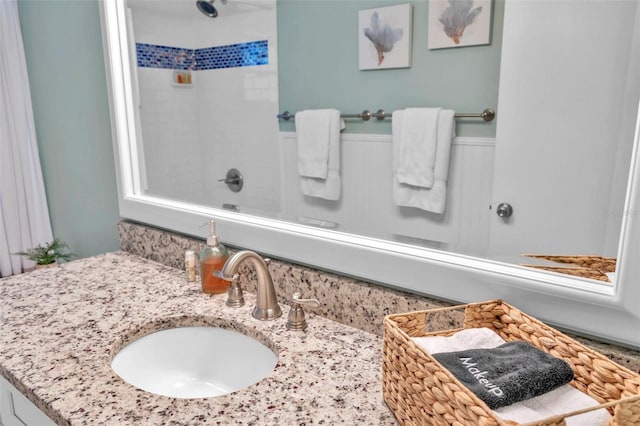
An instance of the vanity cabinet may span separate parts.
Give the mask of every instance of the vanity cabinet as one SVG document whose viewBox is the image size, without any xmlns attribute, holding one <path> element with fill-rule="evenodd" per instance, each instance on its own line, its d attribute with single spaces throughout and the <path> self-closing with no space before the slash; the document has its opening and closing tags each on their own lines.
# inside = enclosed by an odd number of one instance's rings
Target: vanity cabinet
<svg viewBox="0 0 640 426">
<path fill-rule="evenodd" d="M 41 411 L 20 392 L 4 378 L 0 376 L 0 426 L 55 426 L 55 423 Z"/>
</svg>

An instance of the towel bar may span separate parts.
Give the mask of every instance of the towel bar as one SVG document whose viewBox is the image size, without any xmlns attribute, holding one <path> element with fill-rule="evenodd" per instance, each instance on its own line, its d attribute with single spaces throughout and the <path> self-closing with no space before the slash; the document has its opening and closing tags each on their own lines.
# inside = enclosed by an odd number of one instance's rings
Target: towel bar
<svg viewBox="0 0 640 426">
<path fill-rule="evenodd" d="M 387 118 L 391 118 L 393 113 L 388 113 L 381 109 L 380 109 L 373 113 L 368 110 L 365 110 L 358 114 L 341 114 L 341 118 L 359 118 L 364 121 L 368 121 L 373 117 L 381 121 Z M 456 113 L 455 118 L 481 118 L 486 122 L 494 121 L 496 114 L 495 110 L 487 107 L 482 113 Z M 277 118 L 287 121 L 295 117 L 295 113 L 290 113 L 289 111 L 285 111 L 277 115 Z"/>
</svg>

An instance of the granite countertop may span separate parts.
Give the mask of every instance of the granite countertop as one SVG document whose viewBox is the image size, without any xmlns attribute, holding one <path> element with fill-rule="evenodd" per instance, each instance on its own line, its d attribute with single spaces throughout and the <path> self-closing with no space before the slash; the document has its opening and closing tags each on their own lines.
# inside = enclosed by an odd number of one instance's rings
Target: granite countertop
<svg viewBox="0 0 640 426">
<path fill-rule="evenodd" d="M 246 306 L 234 309 L 224 306 L 226 295 L 210 296 L 201 293 L 199 282 L 187 282 L 184 272 L 130 254 L 118 252 L 70 262 L 56 268 L 45 269 L 0 280 L 0 373 L 58 424 L 236 424 L 249 425 L 358 424 L 393 425 L 398 424 L 382 399 L 381 382 L 382 339 L 378 336 L 308 313 L 309 328 L 304 332 L 287 331 L 285 326 L 288 307 L 283 306 L 283 318 L 265 322 L 251 318 L 255 297 L 245 292 Z M 119 348 L 138 337 L 159 329 L 183 325 L 218 325 L 239 330 L 262 341 L 278 351 L 279 361 L 273 373 L 256 384 L 234 393 L 213 398 L 181 399 L 160 396 L 140 390 L 120 379 L 110 367 L 111 360 Z"/>
</svg>

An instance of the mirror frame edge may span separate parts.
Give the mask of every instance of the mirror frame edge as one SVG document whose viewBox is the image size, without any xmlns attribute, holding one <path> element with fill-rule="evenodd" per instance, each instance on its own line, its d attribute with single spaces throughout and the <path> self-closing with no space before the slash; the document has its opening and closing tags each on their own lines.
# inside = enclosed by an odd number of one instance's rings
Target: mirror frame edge
<svg viewBox="0 0 640 426">
<path fill-rule="evenodd" d="M 638 161 L 638 123 L 636 128 L 618 256 L 617 280 L 612 289 L 594 281 L 560 275 L 458 254 L 426 249 L 360 236 L 319 229 L 292 223 L 229 212 L 222 210 L 134 194 L 134 178 L 131 169 L 131 154 L 129 141 L 135 139 L 135 132 L 131 134 L 129 115 L 132 105 L 127 105 L 126 96 L 116 93 L 117 87 L 126 92 L 126 73 L 123 62 L 119 27 L 110 27 L 110 22 L 118 16 L 117 1 L 100 1 L 100 13 L 115 161 L 120 215 L 124 218 L 202 238 L 198 226 L 211 218 L 217 220 L 224 243 L 254 250 L 280 259 L 321 269 L 421 295 L 463 303 L 496 298 L 504 299 L 530 314 L 550 324 L 582 334 L 640 349 L 640 261 L 635 265 L 628 259 L 640 259 L 640 165 Z M 607 318 L 606 321 L 593 321 L 594 318 Z"/>
</svg>

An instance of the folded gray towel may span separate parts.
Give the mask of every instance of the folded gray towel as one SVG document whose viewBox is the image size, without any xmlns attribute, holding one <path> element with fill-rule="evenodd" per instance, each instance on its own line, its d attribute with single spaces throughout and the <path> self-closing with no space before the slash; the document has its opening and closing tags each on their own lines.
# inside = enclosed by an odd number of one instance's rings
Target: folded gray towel
<svg viewBox="0 0 640 426">
<path fill-rule="evenodd" d="M 563 360 L 545 353 L 529 343 L 521 341 L 507 343 L 491 349 L 475 349 L 453 352 L 437 353 L 432 356 L 449 370 L 453 375 L 492 409 L 505 406 L 543 394 L 569 382 L 573 379 L 573 372 L 568 364 Z"/>
</svg>

